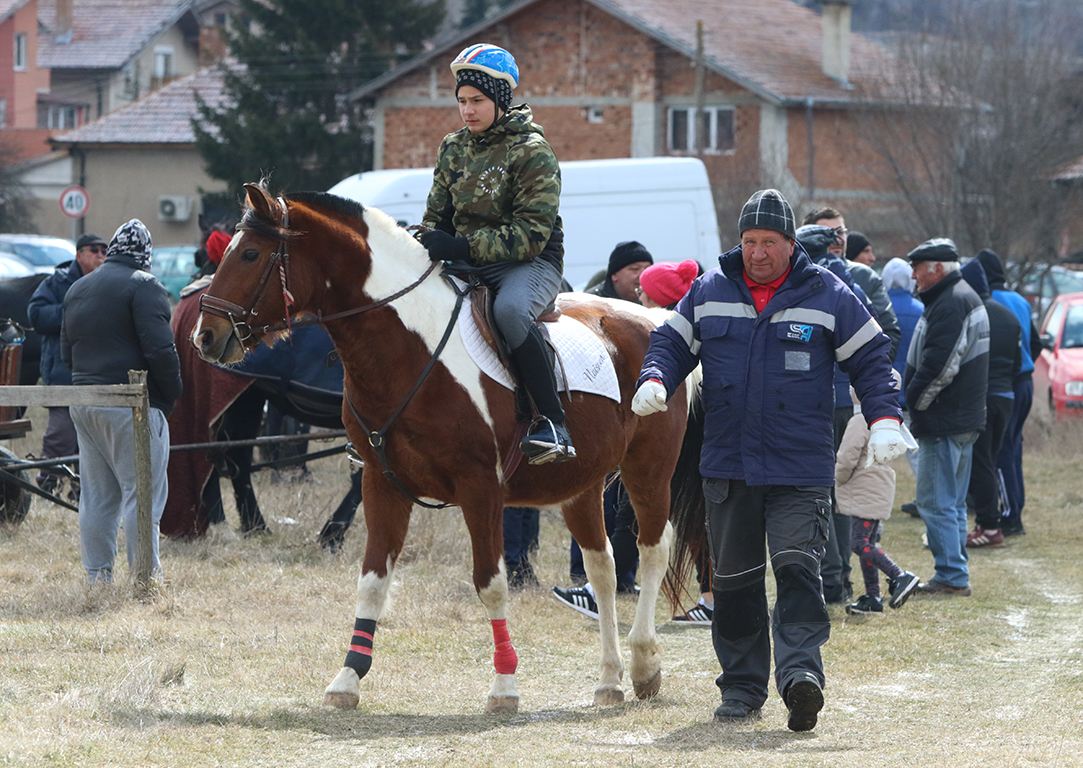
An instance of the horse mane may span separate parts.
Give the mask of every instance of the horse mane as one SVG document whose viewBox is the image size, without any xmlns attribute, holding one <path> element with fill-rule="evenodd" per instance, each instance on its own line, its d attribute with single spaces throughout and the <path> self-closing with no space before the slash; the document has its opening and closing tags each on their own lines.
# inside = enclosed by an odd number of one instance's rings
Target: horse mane
<svg viewBox="0 0 1083 768">
<path fill-rule="evenodd" d="M 288 201 L 295 201 L 306 205 L 323 207 L 335 212 L 355 219 L 359 222 L 363 222 L 365 210 L 363 205 L 353 200 L 324 192 L 299 192 L 290 194 L 284 198 Z"/>
<path fill-rule="evenodd" d="M 298 192 L 289 194 L 277 199 L 296 202 L 310 206 L 318 206 L 353 219 L 360 223 L 364 222 L 365 207 L 355 201 L 325 192 Z M 276 222 L 262 219 L 253 207 L 247 204 L 237 228 L 250 230 L 261 236 L 271 239 L 293 238 L 304 234 L 297 230 L 284 228 Z M 275 197 L 269 190 L 264 180 L 257 185 L 270 196 Z"/>
</svg>

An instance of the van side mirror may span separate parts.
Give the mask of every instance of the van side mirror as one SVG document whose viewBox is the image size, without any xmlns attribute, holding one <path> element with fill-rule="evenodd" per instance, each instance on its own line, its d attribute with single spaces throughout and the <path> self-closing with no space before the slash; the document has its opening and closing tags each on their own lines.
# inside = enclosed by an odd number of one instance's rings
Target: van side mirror
<svg viewBox="0 0 1083 768">
<path fill-rule="evenodd" d="M 1039 340 L 1042 347 L 1044 349 L 1052 351 L 1054 348 L 1054 336 L 1049 332 L 1042 332 L 1039 336 Z"/>
</svg>

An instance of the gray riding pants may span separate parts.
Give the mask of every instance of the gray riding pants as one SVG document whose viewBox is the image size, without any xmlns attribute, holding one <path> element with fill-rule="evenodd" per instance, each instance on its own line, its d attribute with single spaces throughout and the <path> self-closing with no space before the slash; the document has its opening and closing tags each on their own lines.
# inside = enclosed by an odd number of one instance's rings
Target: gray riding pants
<svg viewBox="0 0 1083 768">
<path fill-rule="evenodd" d="M 485 268 L 482 275 L 483 281 L 497 292 L 494 301 L 494 319 L 509 349 L 513 350 L 521 346 L 539 315 L 552 305 L 561 286 L 562 275 L 560 269 L 548 261 L 537 258 L 529 261 L 499 263 Z"/>
</svg>

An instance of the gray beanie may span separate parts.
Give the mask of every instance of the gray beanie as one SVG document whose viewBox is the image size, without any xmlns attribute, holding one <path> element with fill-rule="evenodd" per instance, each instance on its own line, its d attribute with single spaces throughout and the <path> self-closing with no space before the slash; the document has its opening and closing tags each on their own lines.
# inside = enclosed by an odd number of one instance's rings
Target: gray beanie
<svg viewBox="0 0 1083 768">
<path fill-rule="evenodd" d="M 754 193 L 744 205 L 739 220 L 739 231 L 742 235 L 748 229 L 765 229 L 779 232 L 792 240 L 795 236 L 795 223 L 792 209 L 781 193 L 774 189 L 765 189 Z"/>
</svg>

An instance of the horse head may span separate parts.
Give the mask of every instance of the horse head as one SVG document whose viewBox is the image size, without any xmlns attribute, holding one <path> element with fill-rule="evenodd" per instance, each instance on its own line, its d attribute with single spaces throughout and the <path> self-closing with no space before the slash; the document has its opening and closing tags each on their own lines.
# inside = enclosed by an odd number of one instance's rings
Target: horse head
<svg viewBox="0 0 1083 768">
<path fill-rule="evenodd" d="M 291 288 L 289 246 L 300 234 L 290 226 L 289 210 L 284 199 L 274 199 L 263 186 L 249 183 L 244 185 L 247 195 L 247 203 L 243 216 L 208 289 L 200 299 L 200 316 L 190 339 L 202 358 L 211 362 L 230 363 L 239 361 L 265 337 L 280 331 L 277 324 L 286 325 L 288 312 L 297 310 Z"/>
</svg>

